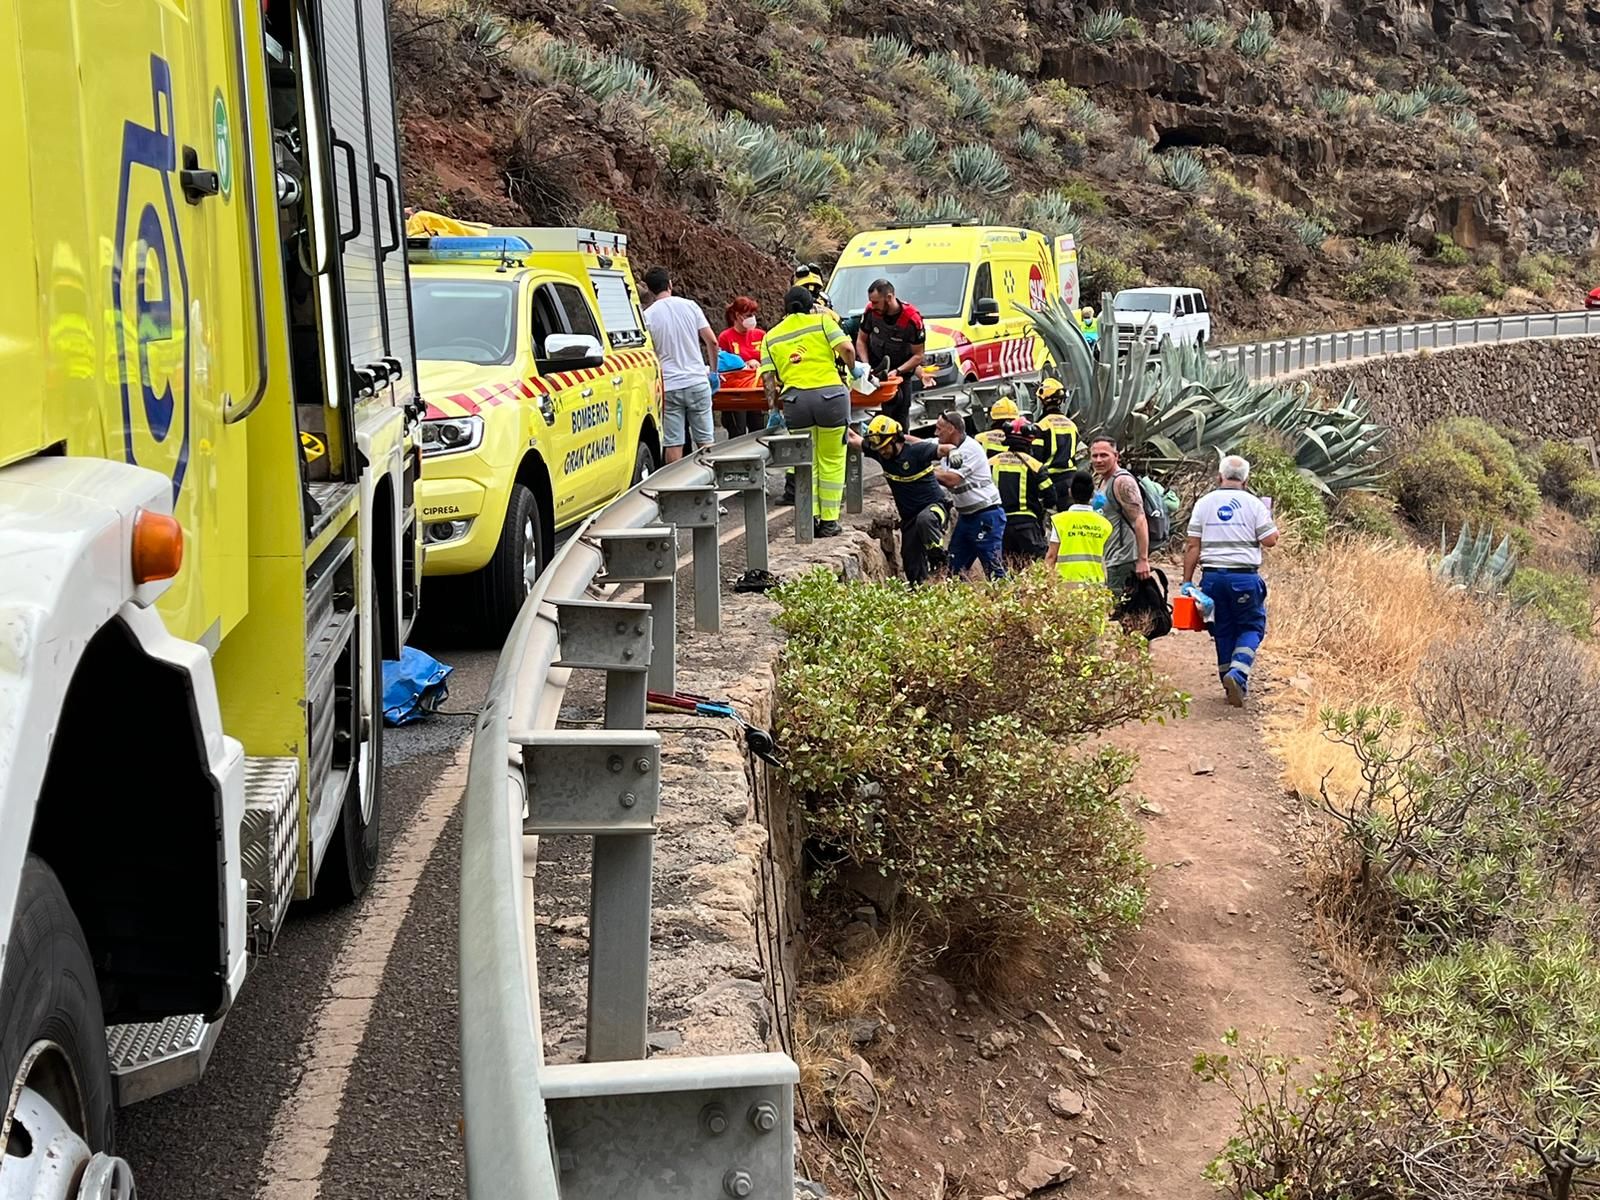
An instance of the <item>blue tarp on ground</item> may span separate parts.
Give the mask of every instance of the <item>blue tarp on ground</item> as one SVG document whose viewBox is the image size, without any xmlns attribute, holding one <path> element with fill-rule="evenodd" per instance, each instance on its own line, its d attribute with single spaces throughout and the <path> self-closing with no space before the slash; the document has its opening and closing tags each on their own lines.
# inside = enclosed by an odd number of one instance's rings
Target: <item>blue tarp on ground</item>
<svg viewBox="0 0 1600 1200">
<path fill-rule="evenodd" d="M 400 661 L 383 661 L 383 702 L 385 722 L 392 726 L 399 726 L 419 719 L 437 710 L 448 697 L 447 679 L 454 669 L 413 647 L 404 647 Z"/>
</svg>

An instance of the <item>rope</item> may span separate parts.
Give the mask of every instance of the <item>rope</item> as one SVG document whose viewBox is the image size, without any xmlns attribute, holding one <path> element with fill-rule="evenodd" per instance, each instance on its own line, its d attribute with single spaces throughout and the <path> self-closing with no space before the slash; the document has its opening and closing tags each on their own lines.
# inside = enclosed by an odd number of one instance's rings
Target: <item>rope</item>
<svg viewBox="0 0 1600 1200">
<path fill-rule="evenodd" d="M 889 1195 L 873 1171 L 868 1157 L 867 1144 L 874 1129 L 882 1106 L 881 1095 L 873 1082 L 858 1068 L 851 1068 L 840 1077 L 835 1086 L 836 1091 L 853 1075 L 859 1077 L 872 1093 L 873 1105 L 864 1127 L 858 1134 L 840 1114 L 837 1122 L 845 1137 L 839 1155 L 850 1178 L 859 1200 L 890 1200 Z"/>
</svg>

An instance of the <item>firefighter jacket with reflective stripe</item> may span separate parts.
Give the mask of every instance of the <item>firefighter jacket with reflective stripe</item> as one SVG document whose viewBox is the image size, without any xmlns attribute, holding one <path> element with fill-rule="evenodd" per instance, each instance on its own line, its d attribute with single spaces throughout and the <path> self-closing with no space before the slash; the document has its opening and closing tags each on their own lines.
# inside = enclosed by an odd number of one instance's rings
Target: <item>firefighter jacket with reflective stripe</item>
<svg viewBox="0 0 1600 1200">
<path fill-rule="evenodd" d="M 1104 545 L 1111 532 L 1111 525 L 1105 518 L 1087 506 L 1075 506 L 1065 512 L 1056 514 L 1052 519 L 1053 540 L 1058 544 L 1056 566 L 1060 577 L 1070 582 L 1105 583 L 1103 555 Z"/>
<path fill-rule="evenodd" d="M 1052 485 L 1042 465 L 1031 456 L 1007 450 L 993 457 L 991 468 L 1007 517 L 1031 517 L 1042 521 L 1049 507 L 1053 506 L 1054 496 Z"/>
<path fill-rule="evenodd" d="M 1041 434 L 1040 449 L 1036 454 L 1052 474 L 1067 472 L 1073 469 L 1073 462 L 1077 455 L 1078 431 L 1075 423 L 1062 413 L 1049 413 L 1040 418 L 1038 425 Z"/>
<path fill-rule="evenodd" d="M 983 447 L 986 454 L 991 460 L 1007 449 L 1007 435 L 1005 430 L 998 428 L 992 428 L 975 435 L 975 440 Z"/>
</svg>

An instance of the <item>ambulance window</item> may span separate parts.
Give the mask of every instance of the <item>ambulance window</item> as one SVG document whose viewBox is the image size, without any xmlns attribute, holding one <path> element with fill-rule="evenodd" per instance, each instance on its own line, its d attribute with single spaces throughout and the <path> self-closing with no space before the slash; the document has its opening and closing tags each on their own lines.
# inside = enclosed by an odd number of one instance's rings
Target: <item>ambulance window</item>
<svg viewBox="0 0 1600 1200">
<path fill-rule="evenodd" d="M 564 331 L 560 310 L 550 285 L 543 285 L 534 289 L 532 300 L 534 356 L 538 359 L 544 359 L 546 340 L 551 334 Z"/>
<path fill-rule="evenodd" d="M 620 271 L 590 270 L 589 277 L 595 289 L 601 320 L 612 348 L 642 346 L 646 339 L 628 281 Z"/>
<path fill-rule="evenodd" d="M 982 263 L 978 269 L 974 285 L 973 300 L 990 299 L 994 298 L 991 267 L 989 263 Z"/>
<path fill-rule="evenodd" d="M 605 349 L 605 343 L 588 302 L 579 288 L 570 284 L 558 284 L 553 287 L 559 297 L 567 319 L 567 331 L 572 334 L 591 336 Z"/>
</svg>

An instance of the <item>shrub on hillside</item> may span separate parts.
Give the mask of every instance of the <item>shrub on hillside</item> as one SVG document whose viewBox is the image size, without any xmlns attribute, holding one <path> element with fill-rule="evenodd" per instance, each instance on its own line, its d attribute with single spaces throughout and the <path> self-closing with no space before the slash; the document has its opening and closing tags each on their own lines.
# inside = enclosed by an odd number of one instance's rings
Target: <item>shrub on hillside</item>
<svg viewBox="0 0 1600 1200">
<path fill-rule="evenodd" d="M 1347 298 L 1356 301 L 1368 301 L 1381 298 L 1400 299 L 1409 295 L 1414 288 L 1415 278 L 1412 247 L 1398 241 L 1374 243 L 1363 241 L 1361 245 L 1357 264 L 1345 275 L 1344 288 Z"/>
<path fill-rule="evenodd" d="M 1225 27 L 1210 19 L 1199 17 L 1184 22 L 1180 29 L 1184 38 L 1191 46 L 1200 49 L 1211 49 L 1221 45 L 1226 36 Z"/>
<path fill-rule="evenodd" d="M 1556 177 L 1557 184 L 1572 197 L 1581 196 L 1586 188 L 1586 181 L 1583 173 L 1579 168 L 1569 167 L 1560 171 Z"/>
<path fill-rule="evenodd" d="M 1339 533 L 1385 541 L 1402 542 L 1406 537 L 1404 526 L 1397 514 L 1394 500 L 1383 493 L 1351 490 L 1340 494 L 1332 511 L 1332 528 Z"/>
<path fill-rule="evenodd" d="M 1548 441 L 1541 444 L 1537 453 L 1538 486 L 1541 494 L 1562 508 L 1571 509 L 1575 490 L 1581 482 L 1597 479 L 1588 450 L 1574 443 L 1558 441 Z M 1579 511 L 1578 516 L 1587 515 Z"/>
<path fill-rule="evenodd" d="M 1328 511 L 1321 490 L 1302 474 L 1289 452 L 1262 438 L 1252 438 L 1244 442 L 1237 451 L 1251 463 L 1249 488 L 1258 495 L 1272 497 L 1274 518 L 1303 545 L 1318 546 L 1325 542 L 1329 521 Z"/>
<path fill-rule="evenodd" d="M 1274 49 L 1276 42 L 1271 14 L 1264 12 L 1257 12 L 1250 17 L 1237 36 L 1235 46 L 1239 54 L 1244 58 L 1250 60 L 1259 60 L 1264 58 Z"/>
<path fill-rule="evenodd" d="M 1453 536 L 1464 523 L 1504 530 L 1532 518 L 1538 507 L 1537 488 L 1522 472 L 1510 442 L 1486 423 L 1475 418 L 1457 417 L 1430 426 L 1419 443 L 1401 457 L 1393 476 L 1396 498 L 1409 519 L 1430 538 L 1441 531 Z"/>
<path fill-rule="evenodd" d="M 1472 295 L 1446 295 L 1439 299 L 1439 309 L 1443 315 L 1455 320 L 1462 320 L 1478 316 L 1482 313 L 1484 305 L 1480 297 Z"/>
<path fill-rule="evenodd" d="M 1089 246 L 1079 248 L 1079 265 L 1084 295 L 1090 297 L 1098 309 L 1101 293 L 1113 294 L 1140 284 L 1144 277 L 1140 270 L 1119 257 L 1096 250 Z"/>
<path fill-rule="evenodd" d="M 1594 622 L 1593 602 L 1586 577 L 1576 572 L 1547 571 L 1529 567 L 1518 569 L 1512 578 L 1509 590 L 1509 598 L 1514 608 L 1532 608 L 1558 627 L 1581 639 L 1588 639 L 1591 635 Z"/>
<path fill-rule="evenodd" d="M 1040 569 L 991 585 L 945 584 L 912 589 L 900 582 L 849 584 L 819 569 L 781 587 L 779 627 L 789 636 L 779 663 L 781 777 L 805 803 L 807 836 L 822 863 L 854 861 L 890 874 L 938 929 L 959 965 L 992 983 L 1001 982 L 1047 939 L 1099 938 L 1138 915 L 1142 893 L 1138 832 L 1117 800 L 1133 769 L 1130 756 L 1110 748 L 1080 750 L 1083 740 L 1119 724 L 1181 712 L 1184 698 L 1155 677 L 1144 641 L 1110 622 L 1105 598 L 1091 589 L 1069 589 Z"/>
<path fill-rule="evenodd" d="M 1499 267 L 1494 264 L 1486 264 L 1477 271 L 1474 278 L 1475 285 L 1478 291 L 1491 299 L 1500 299 L 1504 297 L 1508 289 Z"/>
<path fill-rule="evenodd" d="M 1441 234 L 1436 237 L 1433 250 L 1433 259 L 1444 266 L 1451 267 L 1465 266 L 1471 259 L 1466 249 L 1457 244 L 1449 234 Z"/>
</svg>

